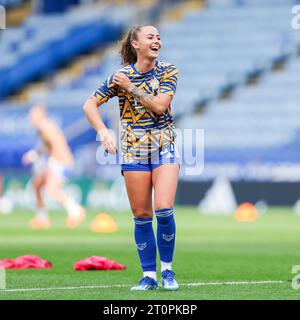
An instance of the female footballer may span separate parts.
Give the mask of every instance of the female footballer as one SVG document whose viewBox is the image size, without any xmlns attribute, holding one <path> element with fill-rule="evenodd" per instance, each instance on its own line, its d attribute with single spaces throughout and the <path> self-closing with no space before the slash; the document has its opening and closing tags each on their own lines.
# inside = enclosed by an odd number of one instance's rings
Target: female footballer
<svg viewBox="0 0 300 320">
<path fill-rule="evenodd" d="M 31 123 L 35 128 L 39 137 L 40 142 L 38 150 L 33 149 L 25 153 L 23 157 L 24 164 L 33 164 L 33 177 L 37 203 L 38 208 L 36 216 L 31 221 L 32 228 L 37 229 L 45 229 L 49 228 L 50 224 L 42 191 L 44 187 L 48 195 L 58 203 L 64 207 L 67 212 L 68 216 L 66 223 L 69 228 L 76 228 L 83 220 L 86 214 L 85 209 L 62 189 L 67 179 L 67 173 L 72 170 L 74 162 L 73 156 L 64 134 L 60 128 L 49 118 L 45 109 L 40 106 L 34 106 L 30 111 L 29 115 Z"/>
<path fill-rule="evenodd" d="M 156 271 L 156 256 L 157 246 L 160 255 L 163 287 L 167 290 L 177 290 L 179 286 L 174 277 L 172 266 L 176 231 L 174 217 L 174 203 L 179 173 L 179 158 L 174 148 L 175 138 L 175 128 L 171 111 L 171 101 L 176 89 L 178 71 L 174 65 L 156 60 L 163 45 L 158 31 L 154 26 L 133 26 L 121 42 L 121 47 L 120 51 L 123 67 L 105 81 L 84 104 L 83 110 L 89 122 L 101 136 L 101 140 L 106 151 L 112 154 L 118 153 L 116 141 L 104 124 L 98 112 L 98 107 L 114 96 L 118 96 L 121 125 L 121 143 L 120 152 L 122 173 L 125 179 L 126 190 L 134 217 L 134 236 L 144 277 L 130 290 L 158 290 Z M 156 241 L 152 226 L 153 214 L 153 207 L 157 221 L 157 228 Z M 152 192 L 154 188 L 154 204 L 152 204 Z"/>
</svg>

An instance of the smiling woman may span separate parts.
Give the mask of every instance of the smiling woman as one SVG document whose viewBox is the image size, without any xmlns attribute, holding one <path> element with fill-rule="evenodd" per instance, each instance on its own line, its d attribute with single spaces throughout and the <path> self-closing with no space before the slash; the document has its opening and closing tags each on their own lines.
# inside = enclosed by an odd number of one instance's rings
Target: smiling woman
<svg viewBox="0 0 300 320">
<path fill-rule="evenodd" d="M 113 154 L 117 152 L 116 142 L 105 126 L 98 112 L 98 107 L 114 96 L 118 96 L 122 128 L 121 137 L 121 171 L 124 176 L 127 192 L 134 217 L 135 229 L 134 234 L 144 278 L 131 290 L 154 290 L 158 288 L 156 272 L 156 242 L 152 226 L 153 214 L 153 206 L 157 220 L 157 244 L 160 255 L 163 287 L 167 290 L 177 290 L 179 286 L 174 277 L 172 266 L 176 230 L 173 210 L 179 172 L 179 156 L 175 149 L 175 128 L 171 108 L 171 102 L 176 90 L 178 71 L 176 67 L 172 64 L 156 60 L 162 47 L 162 42 L 158 30 L 152 26 L 133 26 L 121 42 L 121 61 L 124 66 L 106 80 L 86 102 L 83 108 L 85 115 L 93 127 L 100 133 L 103 144 L 106 151 Z M 154 204 L 152 204 L 152 192 L 154 188 Z"/>
<path fill-rule="evenodd" d="M 158 57 L 159 51 L 162 47 L 162 44 L 160 36 L 156 28 L 149 26 L 142 27 L 140 26 L 134 26 L 128 33 L 126 37 L 121 41 L 121 56 L 123 65 L 132 64 L 137 62 L 137 52 L 138 50 L 140 55 L 142 53 L 145 59 L 149 55 L 154 54 L 156 59 Z M 152 43 L 154 39 L 155 43 Z"/>
</svg>

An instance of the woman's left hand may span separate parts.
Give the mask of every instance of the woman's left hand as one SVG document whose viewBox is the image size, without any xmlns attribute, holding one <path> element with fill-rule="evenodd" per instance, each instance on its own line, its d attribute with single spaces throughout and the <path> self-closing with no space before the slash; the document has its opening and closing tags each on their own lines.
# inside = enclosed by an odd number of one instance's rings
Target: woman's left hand
<svg viewBox="0 0 300 320">
<path fill-rule="evenodd" d="M 124 73 L 120 73 L 118 72 L 114 75 L 113 80 L 113 82 L 122 88 L 129 92 L 134 86 L 128 77 Z"/>
</svg>

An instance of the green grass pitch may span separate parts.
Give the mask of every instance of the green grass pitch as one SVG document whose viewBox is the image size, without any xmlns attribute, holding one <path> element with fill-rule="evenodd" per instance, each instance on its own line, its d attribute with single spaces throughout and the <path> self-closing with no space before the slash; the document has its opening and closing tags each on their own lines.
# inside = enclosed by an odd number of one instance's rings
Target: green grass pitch
<svg viewBox="0 0 300 320">
<path fill-rule="evenodd" d="M 6 290 L 0 290 L 0 299 L 150 299 L 213 299 L 300 299 L 300 290 L 293 289 L 290 281 L 294 276 L 291 272 L 293 266 L 300 264 L 300 217 L 293 214 L 292 210 L 285 208 L 271 209 L 256 221 L 251 223 L 239 223 L 232 217 L 200 215 L 195 208 L 176 207 L 177 234 L 174 269 L 178 281 L 181 285 L 180 290 L 175 292 L 167 292 L 160 287 L 158 291 L 140 292 L 132 292 L 128 289 L 142 277 L 137 254 L 133 239 L 133 224 L 130 212 L 109 212 L 118 224 L 120 230 L 113 234 L 94 233 L 88 228 L 96 213 L 90 211 L 86 221 L 76 230 L 67 230 L 64 224 L 65 216 L 62 212 L 51 212 L 52 227 L 45 231 L 33 231 L 28 226 L 28 222 L 32 216 L 31 212 L 18 211 L 8 215 L 0 215 L 0 259 L 11 258 L 26 254 L 36 254 L 43 258 L 52 262 L 54 267 L 47 270 L 6 270 Z M 96 271 L 82 272 L 73 270 L 73 262 L 92 255 L 105 256 L 127 266 L 126 271 Z M 34 289 L 30 290 L 8 291 L 11 289 Z M 262 281 L 273 281 L 268 283 Z"/>
</svg>

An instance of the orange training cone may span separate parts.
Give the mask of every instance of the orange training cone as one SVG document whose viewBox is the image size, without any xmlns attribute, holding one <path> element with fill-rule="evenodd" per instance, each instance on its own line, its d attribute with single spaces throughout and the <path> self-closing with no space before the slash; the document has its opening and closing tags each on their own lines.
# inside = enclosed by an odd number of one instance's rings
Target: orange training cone
<svg viewBox="0 0 300 320">
<path fill-rule="evenodd" d="M 102 214 L 98 214 L 92 222 L 90 227 L 92 231 L 97 232 L 113 232 L 117 231 L 118 228 L 115 222 L 111 216 L 105 213 L 100 213 Z"/>
<path fill-rule="evenodd" d="M 252 222 L 256 220 L 258 216 L 257 211 L 255 207 L 252 203 L 248 203 L 242 203 L 237 209 L 235 213 L 235 217 L 237 221 L 244 222 Z"/>
</svg>

